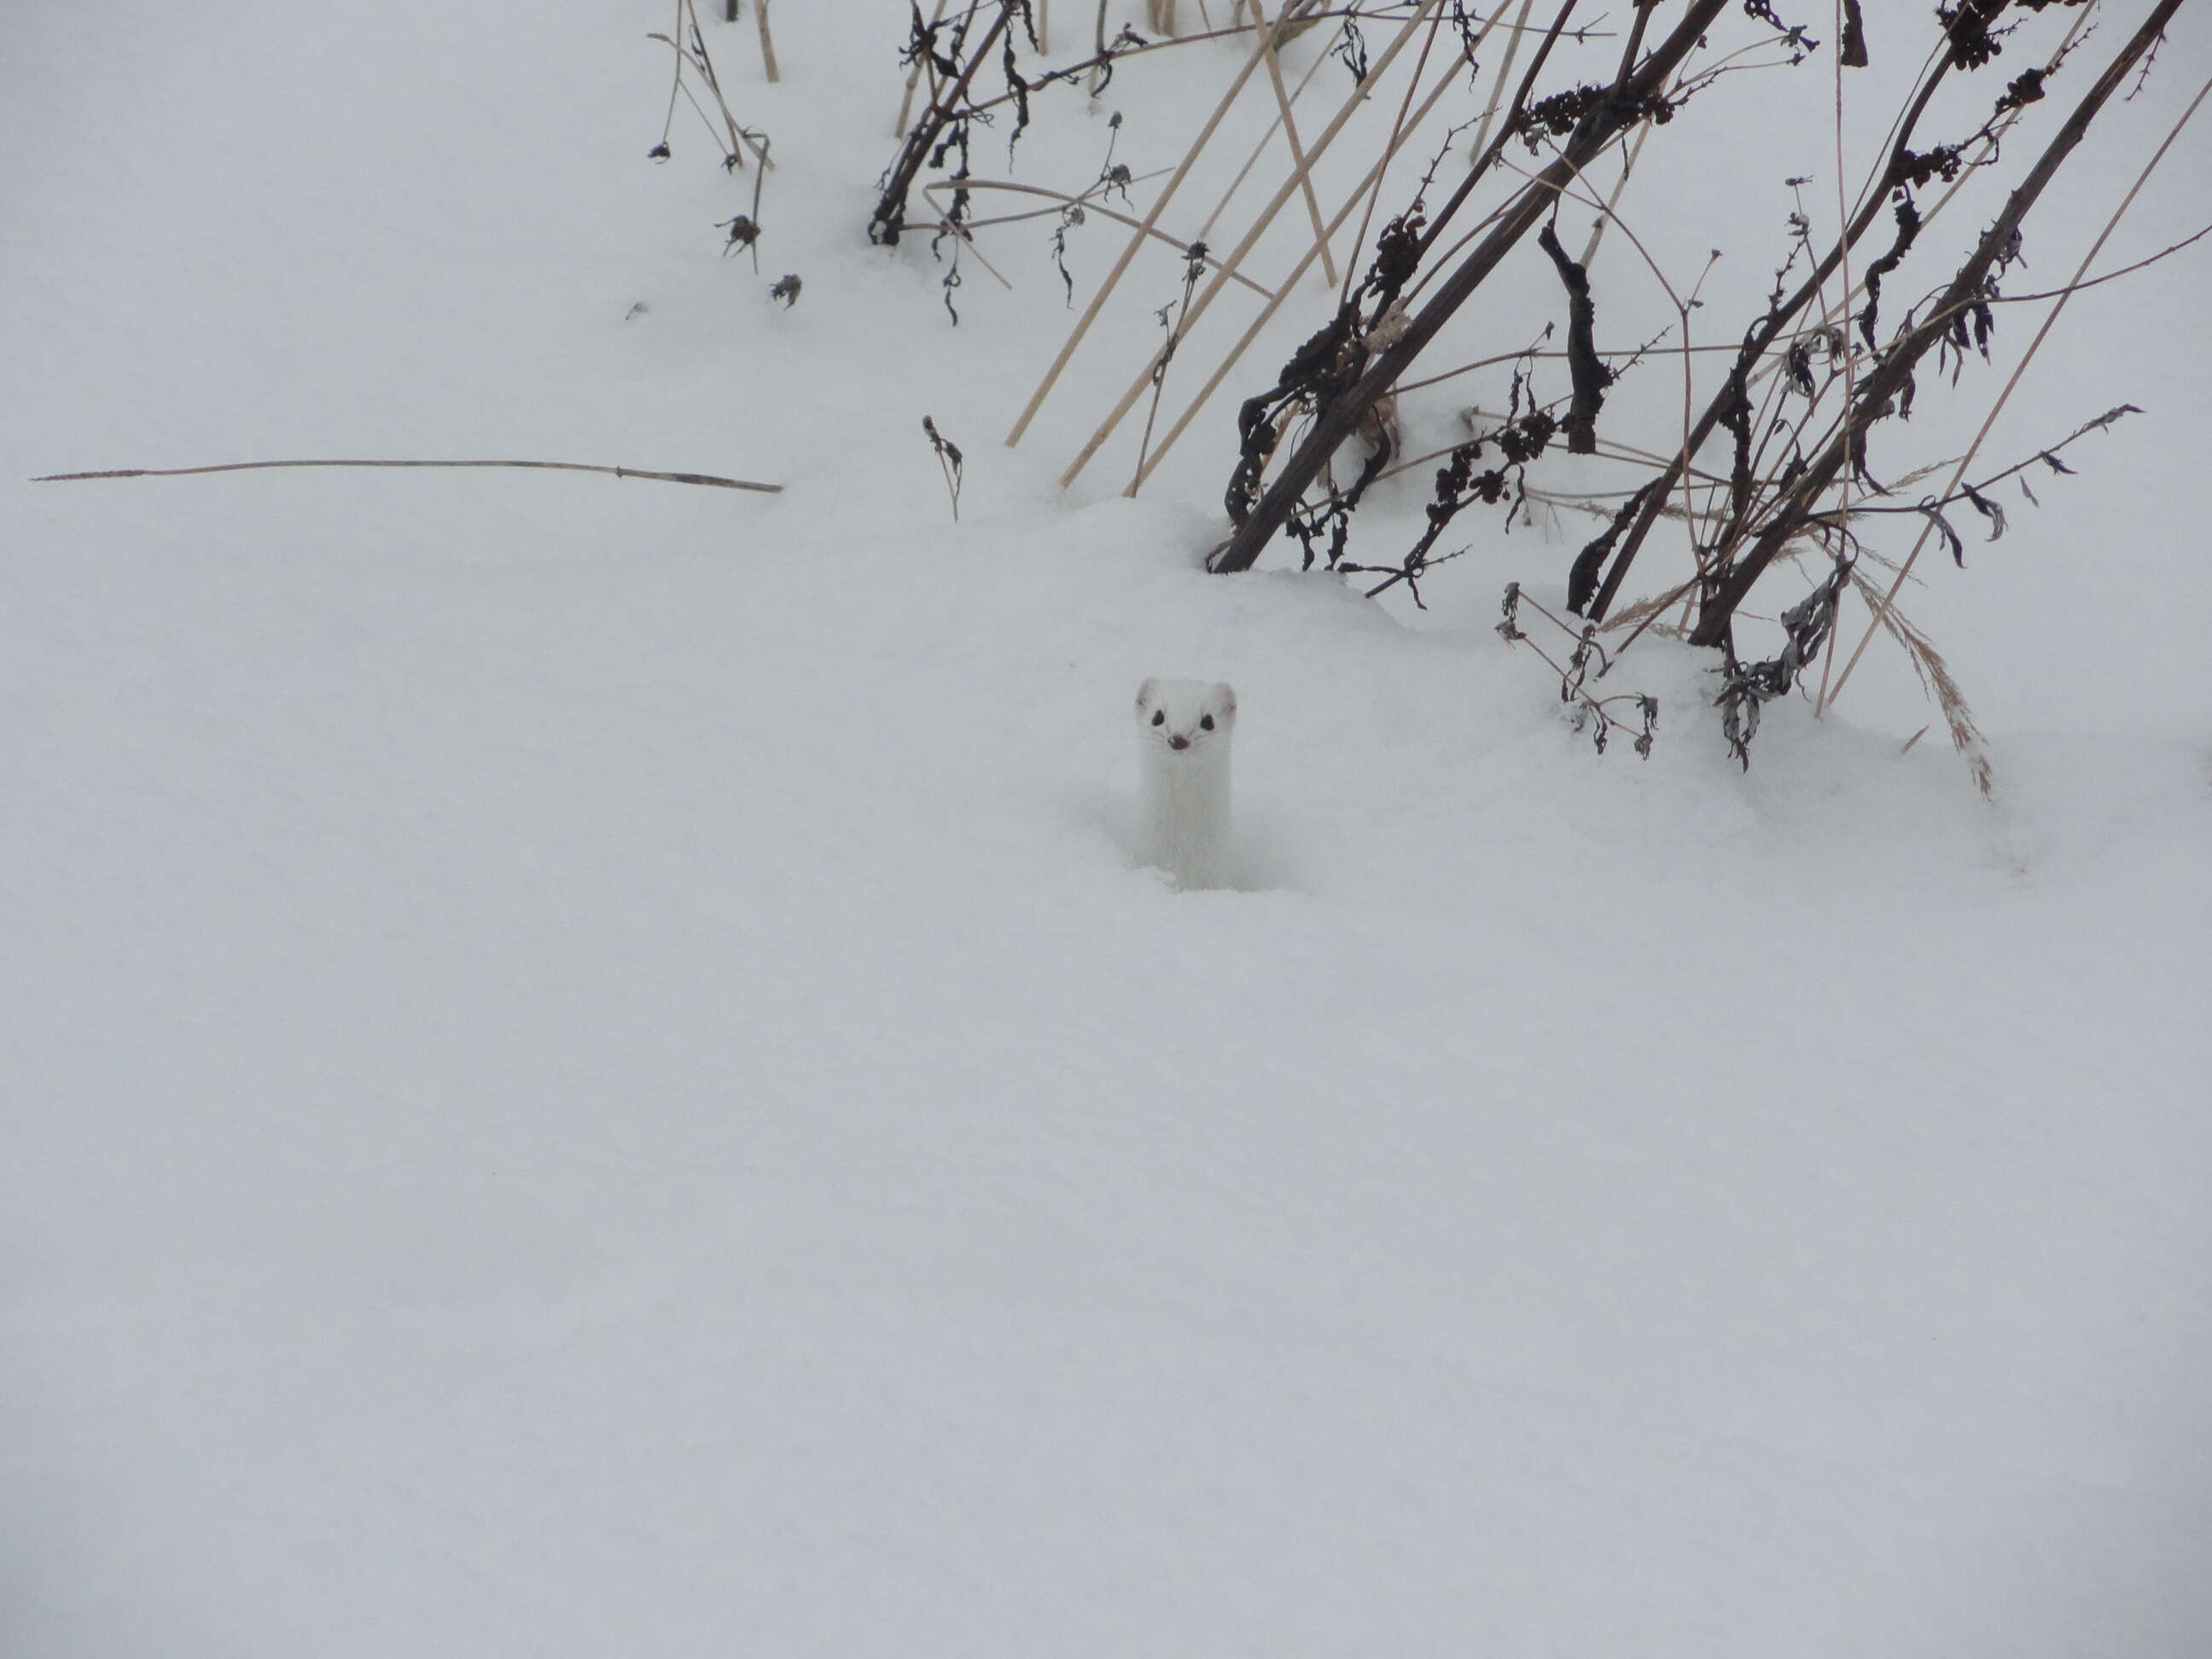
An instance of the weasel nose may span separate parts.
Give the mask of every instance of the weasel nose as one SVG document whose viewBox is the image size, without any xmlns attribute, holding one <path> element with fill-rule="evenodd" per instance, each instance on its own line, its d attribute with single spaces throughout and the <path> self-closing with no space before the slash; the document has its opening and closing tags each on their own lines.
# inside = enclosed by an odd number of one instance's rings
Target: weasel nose
<svg viewBox="0 0 2212 1659">
<path fill-rule="evenodd" d="M 1186 736 L 1176 735 L 1170 738 L 1170 744 L 1172 749 L 1180 750 L 1188 747 L 1189 740 Z"/>
</svg>

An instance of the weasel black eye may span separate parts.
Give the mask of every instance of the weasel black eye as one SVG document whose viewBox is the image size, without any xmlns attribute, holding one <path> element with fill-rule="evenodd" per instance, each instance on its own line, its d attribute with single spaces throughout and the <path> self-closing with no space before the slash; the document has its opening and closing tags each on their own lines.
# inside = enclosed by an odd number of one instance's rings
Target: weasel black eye
<svg viewBox="0 0 2212 1659">
<path fill-rule="evenodd" d="M 1151 724 L 1156 726 L 1163 725 L 1164 721 L 1164 711 L 1155 711 Z"/>
<path fill-rule="evenodd" d="M 1214 729 L 1214 721 L 1212 715 L 1208 714 L 1202 717 L 1200 724 L 1203 729 L 1209 731 Z"/>
</svg>

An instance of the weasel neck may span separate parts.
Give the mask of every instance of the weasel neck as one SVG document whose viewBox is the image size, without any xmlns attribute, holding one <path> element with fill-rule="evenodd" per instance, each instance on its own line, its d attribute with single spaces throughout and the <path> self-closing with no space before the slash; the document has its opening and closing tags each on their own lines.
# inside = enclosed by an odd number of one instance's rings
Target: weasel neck
<svg viewBox="0 0 2212 1659">
<path fill-rule="evenodd" d="M 1194 764 L 1178 764 L 1158 754 L 1149 755 L 1143 773 L 1145 818 L 1142 852 L 1146 861 L 1166 869 L 1185 887 L 1227 885 L 1231 810 L 1230 772 L 1226 754 Z"/>
</svg>

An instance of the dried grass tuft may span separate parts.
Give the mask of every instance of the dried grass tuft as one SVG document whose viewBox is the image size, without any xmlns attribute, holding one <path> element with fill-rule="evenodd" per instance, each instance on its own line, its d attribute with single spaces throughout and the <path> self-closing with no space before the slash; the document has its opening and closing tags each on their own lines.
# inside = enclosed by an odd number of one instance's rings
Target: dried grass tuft
<svg viewBox="0 0 2212 1659">
<path fill-rule="evenodd" d="M 1899 643 L 1923 689 L 1934 698 L 1948 727 L 1954 748 L 1965 760 L 1978 790 L 1985 799 L 1993 798 L 1994 772 L 1986 742 L 1964 694 L 1944 658 L 1930 641 L 1880 589 L 1854 569 L 1851 578 L 1853 587 L 1874 609 L 1880 625 Z"/>
</svg>

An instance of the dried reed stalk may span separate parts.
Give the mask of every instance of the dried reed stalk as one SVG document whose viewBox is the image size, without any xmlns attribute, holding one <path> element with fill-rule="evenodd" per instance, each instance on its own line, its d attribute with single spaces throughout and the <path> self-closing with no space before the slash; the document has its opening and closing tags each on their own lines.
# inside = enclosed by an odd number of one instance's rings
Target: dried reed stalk
<svg viewBox="0 0 2212 1659">
<path fill-rule="evenodd" d="M 1273 221 L 1367 97 L 1363 85 L 1353 91 L 1315 143 L 1307 162 L 1285 180 L 1224 262 L 1224 266 L 1194 300 L 1186 320 L 1194 325 Z M 1104 421 L 1094 432 L 1060 479 L 1062 489 L 1069 486 L 1149 386 L 1160 355 L 1157 350 Z M 1369 81 L 1382 76 L 1441 0 L 1420 0 L 1416 11 L 1403 25 L 1370 70 Z"/>
<path fill-rule="evenodd" d="M 1470 153 L 1471 156 L 1479 157 L 1486 152 L 1492 127 L 1500 107 L 1500 98 L 1508 82 L 1533 7 L 1534 0 L 1522 0 L 1508 40 L 1505 55 L 1493 83 L 1490 100 L 1482 115 Z"/>
<path fill-rule="evenodd" d="M 1295 167 L 1301 175 L 1301 188 L 1321 254 L 1326 280 L 1332 288 L 1339 280 L 1318 201 L 1311 183 L 1307 160 L 1295 123 L 1291 103 L 1281 70 L 1273 33 L 1261 0 L 1246 0 L 1261 42 L 1261 49 L 1278 106 L 1279 121 Z"/>
<path fill-rule="evenodd" d="M 1061 205 L 979 218 L 970 217 L 962 221 L 970 230 L 1058 216 L 1064 206 L 1083 206 L 1086 210 L 1101 200 L 1107 185 L 1097 181 L 1076 196 L 1035 186 L 1017 186 L 1010 180 L 933 180 L 924 187 L 927 190 L 987 187 L 1013 190 L 1019 193 L 1036 193 Z M 1147 183 L 1170 171 L 1163 168 L 1131 177 L 1130 185 Z M 1107 210 L 1108 216 L 1133 226 L 1139 222 L 1133 216 L 1116 215 Z"/>
<path fill-rule="evenodd" d="M 1848 244 L 1842 234 L 1848 228 L 1851 214 L 1844 196 L 1844 55 L 1840 51 L 1834 54 L 1832 64 L 1832 93 L 1834 174 L 1838 244 L 1845 250 L 1838 271 L 1844 293 L 1849 295 L 1856 290 L 1850 269 Z M 1856 355 L 1846 349 L 1844 364 L 1844 416 L 1847 442 L 1850 413 L 1856 401 Z M 1820 718 L 1828 700 L 1830 680 L 1838 653 L 1832 649 L 1824 653 L 1820 682 L 1814 701 L 1814 718 Z M 1852 480 L 1848 468 L 1838 480 L 1838 510 L 1848 523 Z M 1839 619 L 1844 596 L 1836 594 L 1834 617 Z M 1840 13 L 1841 0 L 1836 0 Z"/>
<path fill-rule="evenodd" d="M 769 18 L 770 0 L 755 0 L 755 16 L 766 79 L 770 83 L 779 82 L 780 77 L 772 38 Z"/>
<path fill-rule="evenodd" d="M 1978 789 L 1986 800 L 1993 795 L 1994 776 L 1984 735 L 1980 732 L 1971 708 L 1945 660 L 1929 639 L 1887 599 L 1878 596 L 1871 583 L 1853 568 L 1850 582 L 1875 613 L 1875 624 L 1887 630 L 1899 644 L 1924 689 L 1936 699 L 1955 750 L 1966 762 Z M 1907 752 L 1924 732 L 1925 727 L 1908 741 L 1901 753 Z"/>
<path fill-rule="evenodd" d="M 1267 304 L 1228 351 L 1201 388 L 1171 425 L 1134 479 L 1128 494 L 1135 494 L 1218 388 L 1318 258 L 1319 243 L 1310 246 Z M 1409 121 L 1401 117 L 1400 131 L 1391 144 L 1351 191 L 1328 225 L 1332 234 L 1343 225 L 1372 186 L 1377 185 L 1407 137 L 1418 128 L 1455 82 L 1455 76 L 1448 71 L 1435 85 Z"/>
<path fill-rule="evenodd" d="M 1255 165 L 1267 150 L 1282 125 L 1279 114 L 1267 125 L 1199 229 L 1198 238 L 1202 240 L 1212 236 L 1213 228 L 1241 189 Z M 1293 104 L 1303 97 L 1309 85 L 1330 59 L 1326 54 L 1316 56 L 1290 95 Z M 1276 33 L 1279 36 L 1279 22 Z"/>
<path fill-rule="evenodd" d="M 1027 428 L 1164 210 L 1249 80 L 1261 64 L 1261 52 L 1256 48 L 1223 95 L 1167 184 L 1160 192 L 1084 312 L 1004 441 L 1009 447 L 1018 446 Z M 1103 0 L 1099 27 L 1103 27 Z"/>
</svg>

